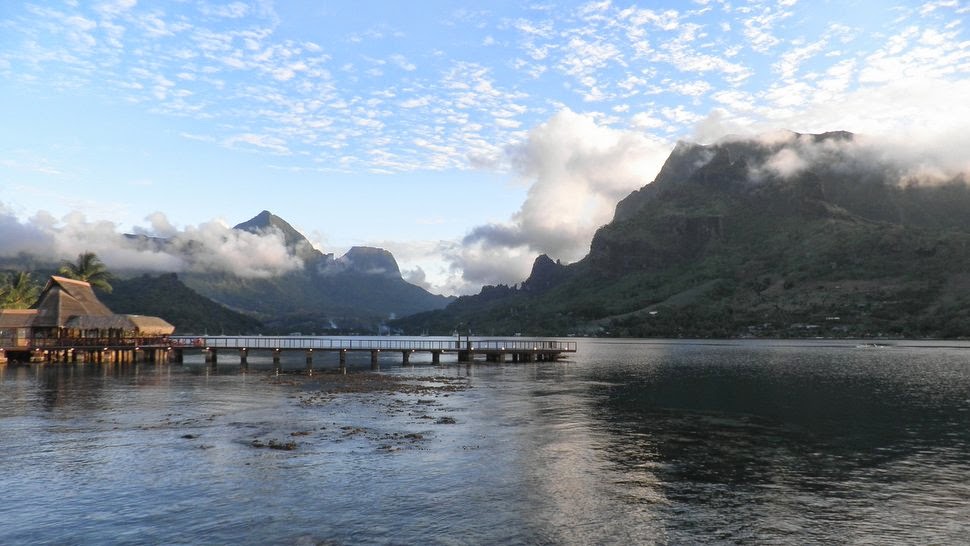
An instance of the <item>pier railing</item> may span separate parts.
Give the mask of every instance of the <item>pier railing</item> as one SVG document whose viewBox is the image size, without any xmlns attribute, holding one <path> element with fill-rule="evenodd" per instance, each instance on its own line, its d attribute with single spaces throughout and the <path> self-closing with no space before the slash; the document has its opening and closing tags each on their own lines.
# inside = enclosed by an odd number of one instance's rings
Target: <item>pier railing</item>
<svg viewBox="0 0 970 546">
<path fill-rule="evenodd" d="M 494 351 L 512 352 L 523 351 L 577 352 L 577 345 L 575 341 L 565 341 L 546 339 L 523 339 L 467 338 L 446 340 L 385 337 L 373 338 L 334 338 L 287 336 L 171 336 L 172 347 L 224 348 L 228 349 L 335 350 L 368 351 L 376 350 L 389 351 L 463 351 L 468 350 L 481 352 Z"/>
<path fill-rule="evenodd" d="M 20 338 L 0 337 L 0 347 L 12 350 L 25 350 L 69 348 L 74 349 L 117 348 L 167 347 L 171 344 L 168 336 L 141 336 L 139 337 L 73 337 L 51 338 Z"/>
</svg>

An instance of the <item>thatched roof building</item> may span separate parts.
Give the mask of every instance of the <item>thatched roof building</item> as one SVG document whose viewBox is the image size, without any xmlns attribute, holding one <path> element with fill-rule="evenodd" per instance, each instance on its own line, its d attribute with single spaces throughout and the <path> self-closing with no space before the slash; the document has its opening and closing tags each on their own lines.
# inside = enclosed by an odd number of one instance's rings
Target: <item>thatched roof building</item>
<svg viewBox="0 0 970 546">
<path fill-rule="evenodd" d="M 52 327 L 66 328 L 69 320 L 73 318 L 107 318 L 117 316 L 98 299 L 89 283 L 57 276 L 52 276 L 43 290 L 35 306 L 38 314 L 33 323 L 34 327 Z"/>
<path fill-rule="evenodd" d="M 59 338 L 118 338 L 167 336 L 174 332 L 175 327 L 161 318 L 138 315 L 115 314 L 98 299 L 89 283 L 58 276 L 51 276 L 34 307 L 28 310 L 0 310 L 0 344 L 10 346 L 22 345 L 29 340 Z"/>
<path fill-rule="evenodd" d="M 8 309 L 6 310 L 0 310 L 0 332 L 16 329 L 30 328 L 37 315 L 37 309 Z"/>
</svg>

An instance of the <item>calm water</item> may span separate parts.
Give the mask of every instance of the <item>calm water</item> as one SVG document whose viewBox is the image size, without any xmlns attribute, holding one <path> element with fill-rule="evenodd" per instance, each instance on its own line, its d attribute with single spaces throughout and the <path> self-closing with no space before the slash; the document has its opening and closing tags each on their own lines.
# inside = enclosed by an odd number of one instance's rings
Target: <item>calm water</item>
<svg viewBox="0 0 970 546">
<path fill-rule="evenodd" d="M 327 394 L 295 372 L 276 377 L 270 366 L 221 364 L 217 371 L 193 362 L 183 365 L 12 367 L 0 370 L 0 543 L 412 544 L 847 543 L 957 543 L 970 537 L 970 344 L 899 343 L 887 348 L 857 348 L 853 342 L 738 342 L 708 343 L 580 341 L 580 352 L 569 362 L 525 364 L 416 364 L 405 368 L 392 359 L 382 363 L 380 374 L 410 376 L 416 383 L 441 389 L 422 392 Z M 292 442 L 292 451 L 253 446 Z"/>
</svg>

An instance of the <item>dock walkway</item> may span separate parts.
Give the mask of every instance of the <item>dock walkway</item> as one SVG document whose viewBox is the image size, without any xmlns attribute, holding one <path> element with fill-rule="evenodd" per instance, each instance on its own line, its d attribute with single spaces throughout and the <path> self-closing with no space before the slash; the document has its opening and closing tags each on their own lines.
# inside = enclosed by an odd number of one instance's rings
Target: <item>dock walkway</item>
<svg viewBox="0 0 970 546">
<path fill-rule="evenodd" d="M 281 353 L 285 351 L 302 351 L 306 354 L 307 364 L 311 366 L 314 353 L 338 353 L 340 366 L 345 366 L 347 353 L 359 352 L 370 353 L 372 363 L 376 363 L 381 353 L 400 353 L 403 363 L 408 363 L 411 356 L 416 353 L 430 354 L 433 363 L 439 363 L 442 354 L 455 354 L 459 362 L 470 362 L 481 356 L 492 362 L 528 362 L 557 360 L 577 350 L 577 342 L 552 339 L 525 339 L 471 338 L 433 339 L 386 337 L 370 338 L 298 336 L 172 336 L 170 340 L 176 362 L 181 361 L 185 350 L 197 349 L 205 352 L 206 363 L 217 363 L 219 351 L 238 351 L 241 364 L 245 364 L 250 351 L 272 351 L 274 363 L 279 363 Z"/>
</svg>

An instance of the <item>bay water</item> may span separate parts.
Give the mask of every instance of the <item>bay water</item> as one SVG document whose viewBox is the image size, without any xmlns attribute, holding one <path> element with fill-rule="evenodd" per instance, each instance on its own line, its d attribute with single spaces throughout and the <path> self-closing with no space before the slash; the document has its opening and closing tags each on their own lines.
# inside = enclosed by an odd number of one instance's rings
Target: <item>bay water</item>
<svg viewBox="0 0 970 546">
<path fill-rule="evenodd" d="M 225 360 L 213 368 L 196 355 L 183 364 L 69 365 L 8 366 L 0 369 L 0 544 L 630 544 L 765 543 L 948 544 L 966 542 L 970 529 L 970 343 L 946 342 L 580 340 L 577 353 L 562 361 L 535 363 L 433 363 L 415 354 L 407 366 L 389 353 L 374 372 L 367 361 L 352 362 L 345 378 L 321 357 L 310 377 L 296 358 L 277 373 L 268 357 L 250 356 L 248 370 Z"/>
</svg>

